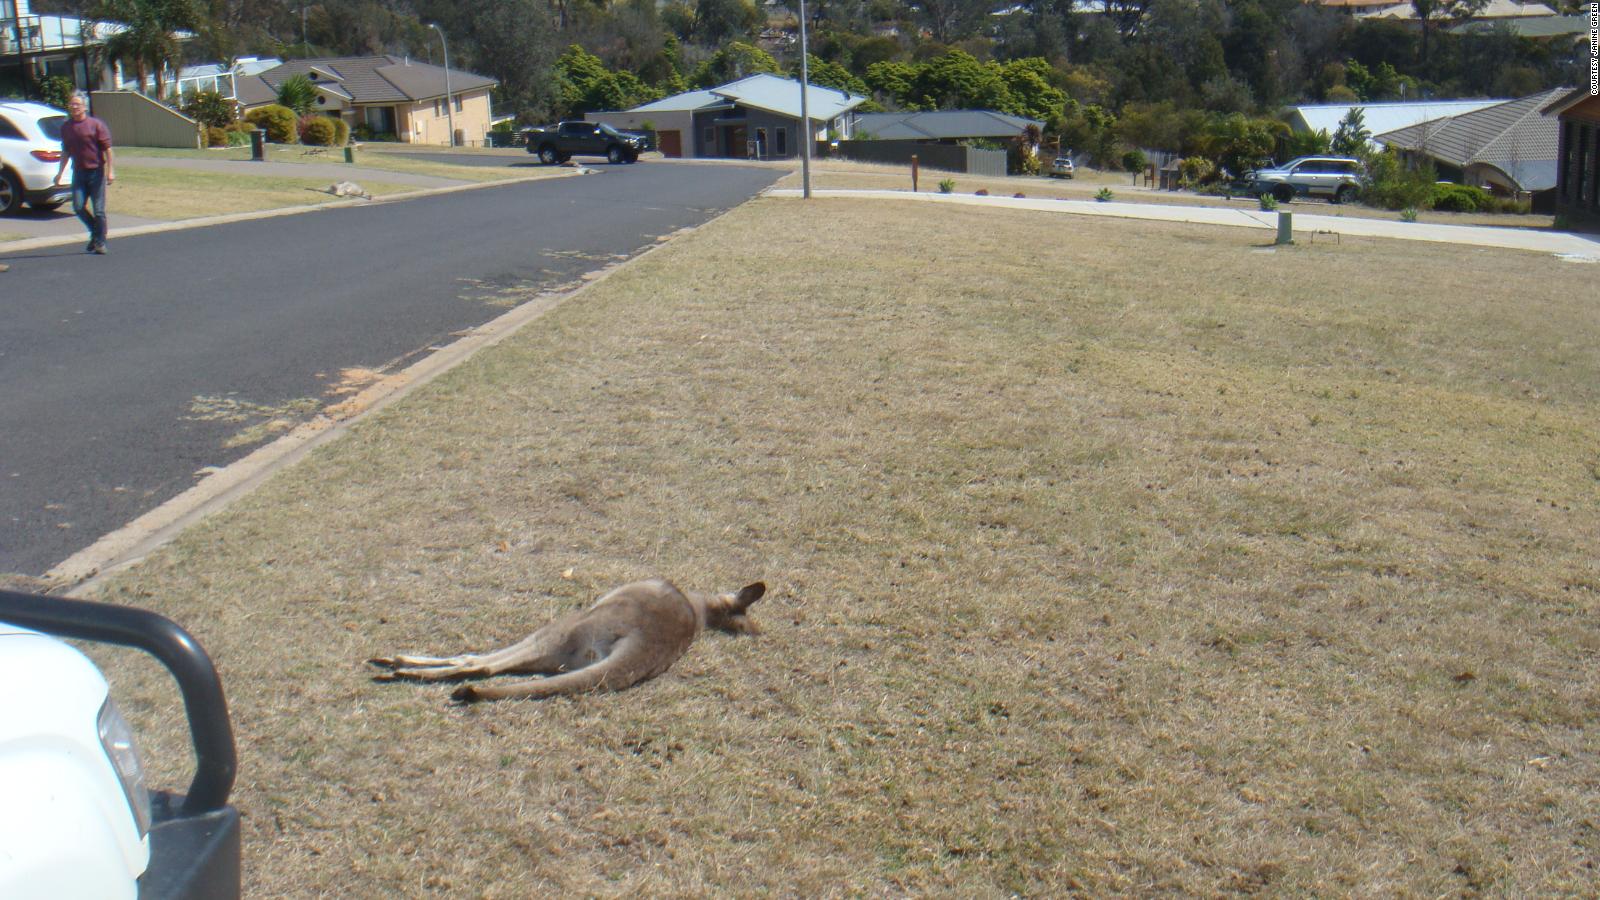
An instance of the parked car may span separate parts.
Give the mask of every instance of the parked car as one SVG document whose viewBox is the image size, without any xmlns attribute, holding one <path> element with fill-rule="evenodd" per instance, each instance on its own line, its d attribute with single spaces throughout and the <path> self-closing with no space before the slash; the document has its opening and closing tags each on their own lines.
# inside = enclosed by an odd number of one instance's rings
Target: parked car
<svg viewBox="0 0 1600 900">
<path fill-rule="evenodd" d="M 0 843 L 0 896 L 10 900 L 57 900 L 63 898 L 236 900 L 240 895 L 240 848 L 239 813 L 227 802 L 236 772 L 236 756 L 227 709 L 215 670 L 199 643 L 167 618 L 135 608 L 0 590 Z M 135 736 L 110 697 L 106 678 L 87 657 L 55 636 L 136 647 L 154 655 L 175 677 L 188 717 L 197 770 L 185 796 L 147 789 Z"/>
<path fill-rule="evenodd" d="M 1050 164 L 1048 168 L 1048 174 L 1050 177 L 1073 178 L 1075 174 L 1075 170 L 1074 165 L 1070 157 L 1061 156 L 1054 159 Z"/>
<path fill-rule="evenodd" d="M 566 121 L 552 128 L 535 128 L 526 130 L 528 152 L 537 155 L 542 163 L 551 165 L 563 162 L 575 156 L 603 156 L 612 164 L 636 162 L 640 153 L 649 147 L 648 137 L 636 132 L 623 132 L 609 125 L 578 121 Z"/>
<path fill-rule="evenodd" d="M 1270 194 L 1279 202 L 1289 202 L 1298 197 L 1317 196 L 1326 198 L 1335 203 L 1344 203 L 1355 199 L 1361 188 L 1362 164 L 1354 158 L 1309 156 L 1294 159 L 1279 167 L 1262 169 L 1254 173 L 1250 191 L 1257 195 Z"/>
<path fill-rule="evenodd" d="M 0 215 L 15 214 L 24 202 L 37 209 L 56 209 L 70 199 L 70 186 L 56 185 L 54 180 L 61 160 L 61 130 L 67 119 L 65 112 L 38 102 L 0 100 Z"/>
</svg>

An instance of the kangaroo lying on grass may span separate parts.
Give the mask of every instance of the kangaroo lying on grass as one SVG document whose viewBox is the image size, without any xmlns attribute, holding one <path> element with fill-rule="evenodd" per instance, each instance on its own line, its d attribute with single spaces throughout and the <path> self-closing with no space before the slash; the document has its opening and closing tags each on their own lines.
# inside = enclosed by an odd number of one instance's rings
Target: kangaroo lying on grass
<svg viewBox="0 0 1600 900">
<path fill-rule="evenodd" d="M 588 691 L 621 690 L 664 673 L 680 656 L 707 626 L 731 633 L 755 633 L 758 629 L 745 613 L 766 592 L 764 583 L 756 582 L 733 594 L 707 594 L 682 591 L 662 578 L 625 584 L 603 595 L 589 609 L 550 622 L 514 646 L 486 654 L 448 657 L 395 656 L 370 659 L 369 664 L 386 670 L 376 680 L 410 679 L 428 681 L 487 677 L 502 674 L 543 674 L 549 677 L 508 685 L 466 685 L 453 692 L 452 699 L 463 702 L 509 698 L 544 698 Z"/>
</svg>

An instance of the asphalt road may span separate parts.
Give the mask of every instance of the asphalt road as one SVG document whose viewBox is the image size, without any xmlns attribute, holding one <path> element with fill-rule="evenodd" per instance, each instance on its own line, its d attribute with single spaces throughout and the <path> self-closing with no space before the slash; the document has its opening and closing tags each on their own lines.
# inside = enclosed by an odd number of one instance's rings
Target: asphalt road
<svg viewBox="0 0 1600 900">
<path fill-rule="evenodd" d="M 648 246 L 659 236 L 706 220 L 768 186 L 783 173 L 763 168 L 641 164 L 599 167 L 599 174 L 521 183 L 414 199 L 119 239 L 113 230 L 108 257 L 84 255 L 80 244 L 0 256 L 11 270 L 0 275 L 0 567 L 0 572 L 38 576 L 87 545 L 190 487 L 206 467 L 227 465 L 260 444 L 227 445 L 232 437 L 285 411 L 306 419 L 305 400 L 325 404 L 343 369 L 395 367 L 504 312 L 504 290 L 558 286 Z"/>
</svg>

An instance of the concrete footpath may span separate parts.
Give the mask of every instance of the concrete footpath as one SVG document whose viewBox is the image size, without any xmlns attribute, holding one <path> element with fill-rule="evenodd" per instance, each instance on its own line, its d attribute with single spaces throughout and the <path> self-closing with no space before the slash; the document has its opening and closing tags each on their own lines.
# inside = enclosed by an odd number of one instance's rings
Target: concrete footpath
<svg viewBox="0 0 1600 900">
<path fill-rule="evenodd" d="M 1290 210 L 1297 240 L 1324 234 L 1400 239 L 1547 252 L 1573 261 L 1600 262 L 1600 236 L 1530 229 L 1414 223 L 1349 216 L 1327 216 Z M 1277 213 L 1252 209 L 1006 197 L 879 190 L 812 190 L 812 196 L 968 204 L 1061 213 L 1255 228 L 1276 233 Z M 767 196 L 797 198 L 803 193 L 794 189 L 769 190 Z"/>
</svg>

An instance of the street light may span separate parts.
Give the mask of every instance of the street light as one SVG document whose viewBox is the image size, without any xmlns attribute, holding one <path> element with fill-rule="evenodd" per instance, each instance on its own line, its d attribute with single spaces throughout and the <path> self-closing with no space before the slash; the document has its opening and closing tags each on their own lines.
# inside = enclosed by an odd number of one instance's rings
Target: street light
<svg viewBox="0 0 1600 900">
<path fill-rule="evenodd" d="M 449 133 L 449 146 L 455 147 L 455 131 L 453 121 L 453 105 L 452 101 L 448 49 L 444 33 L 436 23 L 430 23 L 428 27 L 438 33 L 442 45 L 445 73 L 446 108 Z"/>
</svg>

